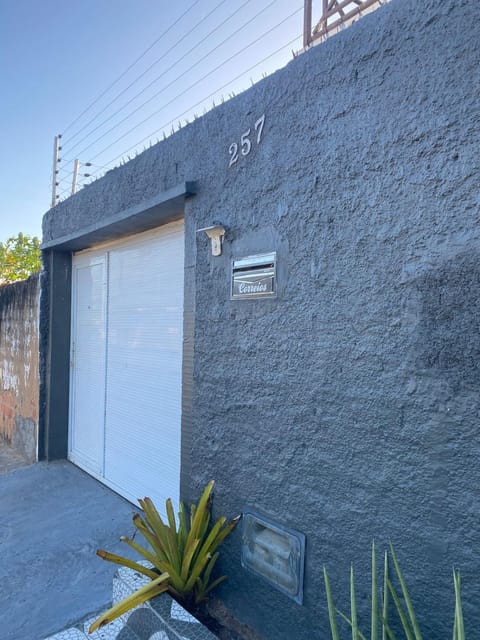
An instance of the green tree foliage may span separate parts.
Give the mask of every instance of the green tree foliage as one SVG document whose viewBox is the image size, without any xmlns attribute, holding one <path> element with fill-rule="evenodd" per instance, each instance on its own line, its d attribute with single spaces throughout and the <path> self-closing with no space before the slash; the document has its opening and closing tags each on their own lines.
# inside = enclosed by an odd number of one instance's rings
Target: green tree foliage
<svg viewBox="0 0 480 640">
<path fill-rule="evenodd" d="M 11 237 L 4 242 L 0 242 L 0 283 L 8 283 L 26 279 L 35 272 L 39 271 L 41 267 L 40 250 L 40 242 L 37 237 L 33 237 L 20 233 L 15 237 Z"/>
</svg>

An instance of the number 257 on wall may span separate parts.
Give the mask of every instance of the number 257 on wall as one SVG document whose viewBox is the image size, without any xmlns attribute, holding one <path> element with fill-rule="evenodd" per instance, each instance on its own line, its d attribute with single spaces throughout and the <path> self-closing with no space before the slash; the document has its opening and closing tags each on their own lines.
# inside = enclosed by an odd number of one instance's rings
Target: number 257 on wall
<svg viewBox="0 0 480 640">
<path fill-rule="evenodd" d="M 250 139 L 252 132 L 250 128 L 242 134 L 240 138 L 240 146 L 237 142 L 233 142 L 229 147 L 229 154 L 230 156 L 229 167 L 233 166 L 239 159 L 240 155 L 247 156 L 250 152 L 252 148 L 252 143 Z M 254 131 L 253 135 L 256 140 L 257 146 L 261 142 L 265 119 L 265 113 L 254 123 Z"/>
</svg>

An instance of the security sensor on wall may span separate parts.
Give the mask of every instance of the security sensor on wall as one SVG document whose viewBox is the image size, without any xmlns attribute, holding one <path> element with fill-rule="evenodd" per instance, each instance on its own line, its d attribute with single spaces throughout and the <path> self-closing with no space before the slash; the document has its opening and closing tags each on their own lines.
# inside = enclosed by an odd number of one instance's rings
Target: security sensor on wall
<svg viewBox="0 0 480 640">
<path fill-rule="evenodd" d="M 212 255 L 215 256 L 220 256 L 222 252 L 222 247 L 223 239 L 225 235 L 225 228 L 220 225 L 214 225 L 209 227 L 208 227 L 197 230 L 197 233 L 204 232 L 210 238 Z"/>
</svg>

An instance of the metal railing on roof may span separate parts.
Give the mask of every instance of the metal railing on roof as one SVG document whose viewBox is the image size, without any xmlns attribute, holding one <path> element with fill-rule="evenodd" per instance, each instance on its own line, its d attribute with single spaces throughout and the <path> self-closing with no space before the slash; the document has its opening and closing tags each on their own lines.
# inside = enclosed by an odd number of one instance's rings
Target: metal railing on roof
<svg viewBox="0 0 480 640">
<path fill-rule="evenodd" d="M 329 35 L 350 24 L 363 15 L 377 8 L 389 0 L 322 0 L 322 14 L 320 19 L 313 28 L 312 8 L 313 0 L 304 0 L 304 25 L 303 44 L 306 48 L 319 39 L 325 39 Z"/>
</svg>

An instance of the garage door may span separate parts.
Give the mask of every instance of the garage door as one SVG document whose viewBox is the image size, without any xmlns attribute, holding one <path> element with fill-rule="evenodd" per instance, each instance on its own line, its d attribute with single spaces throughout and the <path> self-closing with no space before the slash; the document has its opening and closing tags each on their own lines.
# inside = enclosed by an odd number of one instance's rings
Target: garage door
<svg viewBox="0 0 480 640">
<path fill-rule="evenodd" d="M 179 497 L 181 419 L 182 350 L 183 334 L 184 231 L 183 222 L 175 222 L 155 231 L 132 237 L 128 240 L 79 253 L 74 256 L 72 266 L 72 323 L 69 457 L 75 463 L 133 502 L 140 497 L 149 496 L 161 507 L 168 496 L 177 504 Z"/>
</svg>

